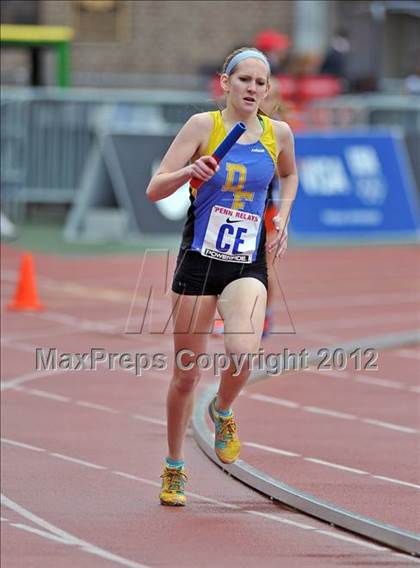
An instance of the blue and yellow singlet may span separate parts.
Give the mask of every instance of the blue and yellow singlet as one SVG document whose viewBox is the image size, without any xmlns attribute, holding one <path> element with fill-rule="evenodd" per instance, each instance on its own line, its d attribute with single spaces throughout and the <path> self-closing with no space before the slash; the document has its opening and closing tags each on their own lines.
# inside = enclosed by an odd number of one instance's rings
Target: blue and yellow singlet
<svg viewBox="0 0 420 568">
<path fill-rule="evenodd" d="M 229 262 L 250 263 L 255 261 L 264 229 L 263 215 L 266 203 L 267 189 L 276 169 L 277 151 L 274 129 L 270 118 L 263 115 L 258 115 L 264 131 L 257 142 L 250 144 L 235 143 L 219 164 L 219 169 L 214 176 L 197 190 L 190 188 L 190 205 L 183 235 L 182 248 L 188 248 L 200 252 L 203 256 Z M 211 155 L 215 149 L 227 134 L 220 111 L 212 111 L 213 127 L 204 155 Z"/>
</svg>

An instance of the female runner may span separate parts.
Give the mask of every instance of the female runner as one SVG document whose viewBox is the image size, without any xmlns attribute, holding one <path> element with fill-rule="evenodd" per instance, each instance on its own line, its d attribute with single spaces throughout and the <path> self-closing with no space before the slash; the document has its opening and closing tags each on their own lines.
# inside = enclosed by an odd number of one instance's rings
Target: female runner
<svg viewBox="0 0 420 568">
<path fill-rule="evenodd" d="M 187 478 L 184 465 L 183 442 L 193 407 L 194 391 L 200 377 L 200 371 L 193 357 L 205 352 L 212 329 L 216 306 L 224 321 L 225 329 L 224 340 L 226 353 L 231 359 L 234 354 L 245 362 L 239 373 L 233 363 L 222 374 L 218 392 L 209 407 L 210 417 L 215 426 L 215 452 L 223 463 L 233 463 L 239 456 L 240 446 L 235 419 L 231 407 L 250 375 L 249 355 L 258 352 L 263 329 L 267 295 L 267 273 L 266 250 L 282 257 L 287 245 L 287 225 L 298 184 L 292 132 L 286 123 L 273 120 L 259 112 L 259 106 L 269 93 L 270 68 L 266 57 L 258 50 L 246 47 L 235 51 L 226 58 L 220 80 L 226 99 L 226 108 L 222 111 L 206 112 L 193 115 L 178 133 L 149 184 L 146 193 L 151 200 L 157 201 L 170 195 L 193 177 L 205 182 L 198 190 L 190 189 L 190 204 L 172 285 L 173 329 L 175 356 L 174 370 L 167 397 L 167 427 L 168 453 L 162 476 L 160 502 L 164 505 L 186 505 L 185 484 Z M 276 170 L 282 187 L 282 196 L 278 214 L 273 218 L 277 233 L 274 239 L 266 244 L 263 218 L 266 201 L 267 188 Z M 238 121 L 245 123 L 247 130 L 219 164 L 211 155 L 213 151 Z M 185 356 L 177 357 L 181 350 L 189 350 Z"/>
</svg>

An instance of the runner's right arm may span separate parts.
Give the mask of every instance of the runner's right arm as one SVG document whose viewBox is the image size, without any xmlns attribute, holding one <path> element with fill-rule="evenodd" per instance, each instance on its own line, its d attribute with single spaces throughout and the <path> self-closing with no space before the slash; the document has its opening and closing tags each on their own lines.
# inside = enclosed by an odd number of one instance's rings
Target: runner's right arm
<svg viewBox="0 0 420 568">
<path fill-rule="evenodd" d="M 184 184 L 193 177 L 206 181 L 212 177 L 218 168 L 217 161 L 211 156 L 202 156 L 192 163 L 188 164 L 191 159 L 199 153 L 200 148 L 204 147 L 207 142 L 212 127 L 211 118 L 208 113 L 201 113 L 192 116 L 178 133 L 165 155 L 158 170 L 151 179 L 145 193 L 151 201 L 157 201 L 171 195 Z"/>
</svg>

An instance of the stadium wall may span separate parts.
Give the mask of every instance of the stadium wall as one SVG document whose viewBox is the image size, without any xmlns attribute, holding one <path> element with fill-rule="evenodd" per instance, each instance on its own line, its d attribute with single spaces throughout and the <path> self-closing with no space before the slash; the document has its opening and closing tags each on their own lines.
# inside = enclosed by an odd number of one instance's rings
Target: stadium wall
<svg viewBox="0 0 420 568">
<path fill-rule="evenodd" d="M 72 57 L 73 72 L 111 72 L 117 70 L 122 73 L 171 73 L 190 74 L 196 72 L 203 62 L 218 64 L 230 49 L 240 45 L 250 43 L 259 30 L 269 27 L 285 33 L 292 33 L 292 2 L 267 1 L 263 2 L 221 1 L 213 2 L 157 1 L 132 1 L 120 0 L 115 3 L 116 10 L 96 14 L 82 9 L 80 3 L 66 0 L 55 2 L 44 0 L 40 3 L 40 24 L 66 24 L 77 28 Z"/>
</svg>

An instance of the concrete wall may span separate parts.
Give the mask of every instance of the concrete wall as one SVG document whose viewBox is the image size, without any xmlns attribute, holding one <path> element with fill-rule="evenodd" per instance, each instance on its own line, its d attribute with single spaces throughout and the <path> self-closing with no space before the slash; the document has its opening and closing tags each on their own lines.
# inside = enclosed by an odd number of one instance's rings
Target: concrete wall
<svg viewBox="0 0 420 568">
<path fill-rule="evenodd" d="M 192 74 L 204 63 L 217 63 L 224 58 L 231 49 L 239 45 L 248 45 L 259 30 L 270 27 L 285 33 L 291 33 L 292 2 L 274 1 L 139 1 L 118 0 L 113 11 L 94 14 L 81 10 L 79 2 L 64 0 L 41 0 L 40 22 L 46 24 L 64 24 L 76 27 L 76 39 L 73 46 L 72 63 L 74 72 L 89 71 L 155 73 L 179 73 Z"/>
<path fill-rule="evenodd" d="M 251 44 L 257 32 L 265 28 L 272 28 L 292 37 L 297 28 L 313 27 L 313 17 L 308 1 L 268 0 L 245 1 L 227 0 L 191 1 L 169 0 L 38 0 L 5 0 L 2 4 L 2 22 L 29 23 L 28 19 L 35 18 L 40 24 L 69 25 L 75 29 L 76 35 L 72 48 L 72 69 L 75 84 L 119 86 L 118 75 L 112 85 L 106 80 L 101 83 L 102 74 L 122 74 L 126 79 L 149 75 L 153 76 L 174 75 L 192 76 L 206 65 L 217 67 L 227 54 L 238 46 Z M 353 78 L 403 77 L 409 72 L 418 58 L 417 51 L 420 47 L 420 18 L 389 11 L 383 21 L 374 19 L 372 15 L 373 2 L 366 0 L 323 0 L 322 6 L 327 13 L 322 29 L 316 26 L 322 46 L 336 27 L 344 28 L 349 32 L 352 46 L 349 62 L 349 76 Z M 1 49 L 2 80 L 15 77 L 11 82 L 24 83 L 28 73 L 28 56 L 23 52 Z M 46 53 L 44 57 L 46 82 L 54 84 L 55 62 L 51 53 Z M 86 9 L 89 4 L 93 6 L 103 5 L 104 10 Z M 121 86 L 130 86 L 128 82 L 121 78 Z"/>
</svg>

